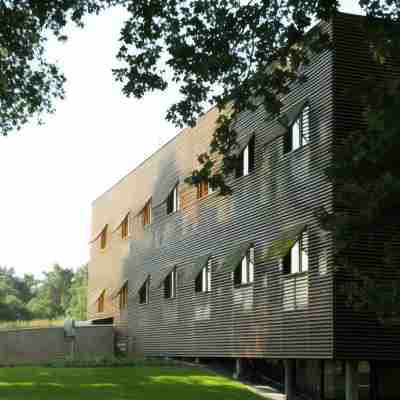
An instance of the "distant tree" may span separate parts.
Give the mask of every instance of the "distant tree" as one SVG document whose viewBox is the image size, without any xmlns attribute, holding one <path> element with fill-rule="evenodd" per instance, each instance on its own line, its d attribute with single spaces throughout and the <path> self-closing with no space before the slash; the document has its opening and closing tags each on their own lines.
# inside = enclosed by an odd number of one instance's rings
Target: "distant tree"
<svg viewBox="0 0 400 400">
<path fill-rule="evenodd" d="M 36 288 L 38 284 L 38 280 L 35 278 L 33 274 L 24 274 L 23 278 L 21 279 L 17 279 L 16 282 L 16 286 L 19 293 L 20 300 L 25 304 L 26 304 L 34 297 Z"/>
<path fill-rule="evenodd" d="M 87 300 L 87 295 L 88 273 L 88 265 L 86 264 L 76 270 L 73 277 L 72 282 L 70 289 L 70 298 L 71 298 L 67 312 L 68 317 L 78 320 L 86 320 Z"/>
<path fill-rule="evenodd" d="M 26 305 L 32 298 L 34 296 L 33 289 L 35 282 L 34 278 L 31 276 L 26 276 L 22 279 L 15 275 L 15 270 L 12 268 L 0 267 L 0 320 L 11 321 L 21 319 L 27 319 L 31 318 L 31 314 Z"/>
<path fill-rule="evenodd" d="M 26 274 L 21 278 L 17 276 L 13 268 L 0 267 L 0 321 L 8 321 L 38 319 L 42 318 L 49 319 L 63 318 L 68 315 L 69 317 L 82 320 L 86 318 L 87 286 L 87 265 L 83 265 L 74 272 L 72 269 L 62 268 L 59 264 L 55 264 L 49 272 L 45 272 L 43 280 L 37 280 L 32 274 Z"/>
<path fill-rule="evenodd" d="M 70 303 L 71 297 L 70 289 L 74 274 L 72 269 L 64 269 L 56 263 L 49 272 L 44 272 L 44 278 L 38 287 L 35 297 L 28 303 L 28 307 L 32 314 L 39 318 L 44 318 L 53 319 L 65 316 Z"/>
</svg>

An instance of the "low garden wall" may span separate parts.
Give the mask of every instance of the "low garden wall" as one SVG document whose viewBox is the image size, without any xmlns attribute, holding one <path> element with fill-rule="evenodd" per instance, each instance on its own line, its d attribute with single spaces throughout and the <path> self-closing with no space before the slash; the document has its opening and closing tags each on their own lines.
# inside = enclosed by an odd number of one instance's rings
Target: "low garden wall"
<svg viewBox="0 0 400 400">
<path fill-rule="evenodd" d="M 114 330 L 113 326 L 107 325 L 92 325 L 94 326 L 75 327 L 73 336 L 68 336 L 63 327 L 36 328 L 12 329 L 0 330 L 0 365 L 33 364 L 37 364 L 60 361 L 68 359 L 81 360 L 92 360 L 103 357 L 110 358 L 114 356 Z"/>
</svg>

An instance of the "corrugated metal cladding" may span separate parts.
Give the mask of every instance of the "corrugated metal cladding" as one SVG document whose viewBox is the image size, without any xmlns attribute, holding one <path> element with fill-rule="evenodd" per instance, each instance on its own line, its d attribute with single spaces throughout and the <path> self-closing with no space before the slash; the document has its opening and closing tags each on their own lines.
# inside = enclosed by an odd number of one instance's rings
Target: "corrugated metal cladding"
<svg viewBox="0 0 400 400">
<path fill-rule="evenodd" d="M 93 203 L 93 235 L 106 224 L 114 225 L 127 209 L 131 210 L 131 235 L 129 241 L 123 241 L 117 234 L 112 237 L 106 251 L 101 251 L 96 243 L 92 243 L 89 270 L 89 292 L 94 293 L 100 288 L 106 288 L 105 312 L 98 316 L 95 305 L 89 306 L 89 315 L 93 318 L 114 315 L 129 337 L 133 352 L 148 355 L 216 357 L 334 358 L 335 335 L 341 332 L 333 326 L 335 320 L 332 263 L 333 248 L 330 237 L 319 229 L 312 212 L 321 205 L 331 211 L 333 207 L 333 189 L 324 177 L 324 169 L 332 163 L 333 129 L 341 129 L 334 117 L 339 111 L 334 96 L 341 95 L 338 89 L 342 78 L 334 63 L 346 49 L 342 45 L 333 51 L 327 51 L 313 57 L 312 62 L 305 70 L 307 82 L 294 86 L 284 101 L 284 112 L 292 110 L 300 102 L 308 100 L 310 124 L 309 143 L 299 149 L 285 154 L 282 125 L 276 120 L 267 119 L 261 107 L 257 111 L 243 114 L 238 123 L 239 143 L 254 133 L 255 140 L 255 168 L 249 175 L 229 180 L 234 194 L 223 197 L 215 193 L 198 200 L 194 188 L 181 183 L 179 187 L 183 207 L 178 212 L 167 215 L 165 202 L 158 201 L 168 193 L 165 183 L 170 182 L 172 188 L 196 167 L 196 155 L 208 148 L 216 116 L 215 108 L 201 118 L 195 127 L 184 131 Z M 286 232 L 307 224 L 309 271 L 295 276 L 284 275 L 279 260 L 268 255 L 269 247 Z M 237 288 L 233 286 L 233 272 L 223 264 L 239 247 L 251 241 L 255 248 L 254 283 Z M 175 267 L 177 271 L 177 293 L 174 299 L 164 299 L 164 289 L 150 285 L 149 304 L 139 304 L 138 282 L 150 273 L 152 283 L 163 272 Z M 195 282 L 186 280 L 185 269 L 193 268 L 193 262 L 211 253 L 212 271 L 211 292 L 195 293 Z M 128 279 L 129 295 L 128 307 L 120 312 L 117 308 L 118 300 L 108 296 L 124 279 Z M 150 196 L 154 196 L 152 224 L 143 228 L 140 211 Z M 341 15 L 336 22 L 339 27 L 347 23 L 347 17 Z M 332 34 L 332 25 L 323 24 L 324 28 Z M 346 60 L 354 61 L 354 55 L 346 55 Z"/>
<path fill-rule="evenodd" d="M 366 21 L 360 17 L 343 15 L 335 21 L 333 31 L 335 46 L 334 83 L 334 134 L 336 151 L 340 151 L 340 143 L 347 137 L 348 133 L 356 129 L 365 127 L 365 121 L 362 117 L 362 107 L 360 99 L 351 95 L 365 79 L 373 77 L 384 85 L 384 80 L 389 81 L 400 78 L 400 63 L 392 62 L 384 68 L 377 66 L 373 60 L 365 39 L 364 25 Z M 345 299 L 340 288 L 346 276 L 337 273 L 335 292 L 335 333 L 334 354 L 335 358 L 340 358 L 396 360 L 400 359 L 400 328 L 379 323 L 371 314 L 351 311 L 345 304 Z M 400 233 L 397 212 L 390 218 L 391 222 L 383 228 L 376 226 L 374 230 L 360 240 L 351 255 L 352 259 L 359 268 L 379 271 L 379 278 L 389 280 L 396 278 L 394 273 L 387 268 L 383 268 L 383 250 L 386 242 L 392 241 L 400 246 Z"/>
</svg>

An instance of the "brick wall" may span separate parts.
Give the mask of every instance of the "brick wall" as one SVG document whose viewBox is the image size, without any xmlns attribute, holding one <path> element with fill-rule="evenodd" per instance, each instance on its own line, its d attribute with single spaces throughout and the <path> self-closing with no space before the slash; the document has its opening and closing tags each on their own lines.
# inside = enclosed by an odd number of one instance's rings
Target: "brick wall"
<svg viewBox="0 0 400 400">
<path fill-rule="evenodd" d="M 76 334 L 75 338 L 66 337 L 62 327 L 55 327 L 31 329 L 0 330 L 0 365 L 25 364 L 37 364 L 62 360 L 69 358 L 74 354 L 75 359 L 80 360 L 93 359 L 97 357 L 112 357 L 114 353 L 114 331 L 112 326 L 89 326 L 75 328 Z"/>
</svg>

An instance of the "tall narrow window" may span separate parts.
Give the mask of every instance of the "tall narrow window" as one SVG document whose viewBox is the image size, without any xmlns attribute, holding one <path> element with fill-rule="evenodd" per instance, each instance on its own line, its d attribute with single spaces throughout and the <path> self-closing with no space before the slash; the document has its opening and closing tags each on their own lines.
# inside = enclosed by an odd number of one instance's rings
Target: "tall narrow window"
<svg viewBox="0 0 400 400">
<path fill-rule="evenodd" d="M 303 146 L 309 142 L 309 107 L 307 104 L 303 109 L 296 120 L 292 125 L 288 133 L 285 138 L 284 147 L 284 153 L 286 153 L 297 149 Z"/>
<path fill-rule="evenodd" d="M 127 214 L 121 224 L 121 236 L 123 240 L 129 236 L 129 214 Z"/>
<path fill-rule="evenodd" d="M 206 196 L 210 193 L 210 189 L 208 181 L 201 181 L 201 182 L 197 184 L 197 198 L 199 199 Z"/>
<path fill-rule="evenodd" d="M 198 292 L 207 292 L 211 291 L 211 258 L 207 261 L 207 265 L 203 267 L 201 271 L 197 277 L 195 281 L 195 291 Z"/>
<path fill-rule="evenodd" d="M 104 290 L 100 295 L 97 301 L 97 312 L 100 313 L 104 312 Z"/>
<path fill-rule="evenodd" d="M 292 247 L 288 253 L 283 260 L 283 267 L 284 273 L 289 274 L 299 273 L 308 271 L 308 237 L 307 232 L 303 232 L 300 238 Z"/>
<path fill-rule="evenodd" d="M 120 309 L 121 309 L 125 308 L 128 304 L 128 283 L 126 283 L 122 288 L 119 295 L 119 303 Z"/>
<path fill-rule="evenodd" d="M 234 272 L 234 284 L 237 285 L 248 284 L 254 282 L 254 246 L 251 246 L 246 253 L 237 267 Z"/>
<path fill-rule="evenodd" d="M 100 247 L 101 249 L 105 249 L 107 244 L 107 226 L 106 226 L 101 233 L 100 238 Z"/>
<path fill-rule="evenodd" d="M 174 298 L 176 294 L 176 270 L 175 267 L 165 279 L 164 282 L 164 297 L 167 298 Z"/>
<path fill-rule="evenodd" d="M 180 208 L 180 198 L 178 185 L 176 185 L 169 195 L 167 199 L 167 213 L 169 214 L 178 211 Z"/>
<path fill-rule="evenodd" d="M 151 198 L 146 204 L 143 210 L 143 225 L 145 226 L 151 224 L 152 216 L 152 209 Z"/>
<path fill-rule="evenodd" d="M 254 135 L 250 140 L 246 146 L 241 152 L 238 157 L 238 166 L 236 170 L 236 177 L 239 177 L 249 175 L 250 172 L 254 170 L 254 150 L 255 142 Z"/>
<path fill-rule="evenodd" d="M 149 301 L 149 280 L 147 279 L 140 289 L 139 292 L 139 303 L 142 304 L 147 304 Z"/>
</svg>

